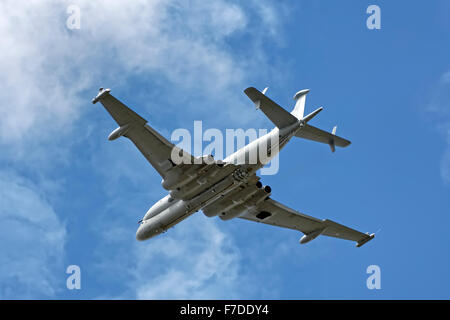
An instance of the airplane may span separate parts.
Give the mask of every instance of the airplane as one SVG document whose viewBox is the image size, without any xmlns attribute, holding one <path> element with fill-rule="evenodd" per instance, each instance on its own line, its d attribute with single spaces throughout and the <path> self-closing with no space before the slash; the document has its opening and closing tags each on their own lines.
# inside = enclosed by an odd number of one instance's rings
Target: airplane
<svg viewBox="0 0 450 320">
<path fill-rule="evenodd" d="M 215 160 L 211 155 L 196 157 L 171 143 L 150 126 L 147 121 L 110 94 L 110 89 L 101 88 L 92 103 L 100 102 L 120 127 L 109 134 L 108 140 L 114 140 L 122 136 L 131 140 L 147 160 L 162 177 L 162 186 L 169 193 L 153 205 L 139 222 L 135 238 L 139 241 L 150 239 L 164 232 L 200 210 L 208 217 L 218 217 L 224 221 L 238 218 L 299 231 L 304 234 L 298 242 L 305 244 L 321 235 L 353 241 L 360 247 L 374 238 L 375 234 L 363 233 L 328 219 L 319 219 L 294 210 L 272 199 L 270 186 L 263 186 L 256 172 L 272 159 L 293 137 L 297 137 L 327 144 L 333 153 L 336 147 L 347 147 L 351 142 L 336 135 L 336 126 L 331 133 L 308 124 L 323 108 L 318 109 L 304 116 L 306 96 L 310 89 L 300 90 L 294 95 L 295 105 L 291 113 L 287 111 L 272 100 L 266 95 L 267 87 L 261 92 L 252 86 L 243 91 L 255 105 L 256 109 L 260 109 L 275 126 L 273 130 L 248 144 L 223 160 Z M 257 154 L 256 161 L 249 161 L 249 154 Z M 266 156 L 261 156 L 261 150 L 266 151 Z M 174 155 L 181 157 L 174 161 Z"/>
</svg>

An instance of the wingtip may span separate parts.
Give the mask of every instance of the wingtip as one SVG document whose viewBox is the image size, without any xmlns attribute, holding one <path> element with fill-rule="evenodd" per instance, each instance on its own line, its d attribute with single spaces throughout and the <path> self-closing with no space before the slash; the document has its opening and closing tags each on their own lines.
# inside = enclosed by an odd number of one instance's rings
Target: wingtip
<svg viewBox="0 0 450 320">
<path fill-rule="evenodd" d="M 357 242 L 356 247 L 360 247 L 362 246 L 373 239 L 374 239 L 375 235 L 375 233 L 370 234 L 370 236 L 367 232 L 368 237 L 366 237 L 361 240 Z"/>
<path fill-rule="evenodd" d="M 96 103 L 107 94 L 111 91 L 108 87 L 108 89 L 105 89 L 102 87 L 100 88 L 98 93 L 94 99 L 92 99 L 92 103 L 94 104 Z"/>
<path fill-rule="evenodd" d="M 256 90 L 257 90 L 257 89 L 251 86 L 249 87 L 248 87 L 244 90 L 244 94 L 245 92 L 246 94 L 251 91 Z"/>
</svg>

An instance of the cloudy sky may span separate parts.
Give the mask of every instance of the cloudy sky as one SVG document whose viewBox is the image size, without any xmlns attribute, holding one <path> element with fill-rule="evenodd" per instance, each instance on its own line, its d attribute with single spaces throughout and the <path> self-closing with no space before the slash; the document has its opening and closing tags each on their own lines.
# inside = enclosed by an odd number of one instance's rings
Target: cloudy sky
<svg viewBox="0 0 450 320">
<path fill-rule="evenodd" d="M 78 299 L 267 298 L 271 299 L 378 298 L 450 298 L 448 226 L 450 222 L 450 44 L 449 2 L 440 0 L 419 4 L 395 1 L 295 1 L 138 1 L 6 1 L 0 3 L 0 244 L 0 298 Z M 117 126 L 101 106 L 90 104 L 99 87 L 110 87 L 113 94 L 144 117 L 167 138 L 177 128 L 193 129 L 193 121 L 202 119 L 204 128 L 271 128 L 271 124 L 242 93 L 247 86 L 269 87 L 268 95 L 290 110 L 293 106 L 292 95 L 300 89 L 311 88 L 305 112 L 323 105 L 325 109 L 312 123 L 328 131 L 337 123 L 339 134 L 353 141 L 350 147 L 332 154 L 327 146 L 295 139 L 281 152 L 279 174 L 263 177 L 263 183 L 271 185 L 273 198 L 309 215 L 335 220 L 366 232 L 377 232 L 376 239 L 360 249 L 350 242 L 321 237 L 302 247 L 298 243 L 301 233 L 237 220 L 225 222 L 197 213 L 160 237 L 144 242 L 135 241 L 136 224 L 150 206 L 166 194 L 160 184 L 161 178 L 127 139 L 108 142 L 107 135 Z M 81 290 L 66 289 L 66 267 L 77 264 L 81 270 Z M 368 30 L 366 9 L 371 3 L 381 7 L 381 30 Z M 368 290 L 366 267 L 377 264 L 381 270 L 381 290 Z M 79 28 L 68 28 L 73 7 L 80 10 Z"/>
</svg>

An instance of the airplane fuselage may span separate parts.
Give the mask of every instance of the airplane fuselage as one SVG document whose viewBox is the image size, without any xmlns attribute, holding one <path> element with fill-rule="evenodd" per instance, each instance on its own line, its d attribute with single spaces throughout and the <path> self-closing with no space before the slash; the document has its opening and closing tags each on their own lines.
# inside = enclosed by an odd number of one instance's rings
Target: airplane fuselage
<svg viewBox="0 0 450 320">
<path fill-rule="evenodd" d="M 209 205 L 213 204 L 238 188 L 255 172 L 261 168 L 272 159 L 277 156 L 279 152 L 286 144 L 301 128 L 303 124 L 299 121 L 293 125 L 286 128 L 280 129 L 276 127 L 265 135 L 251 142 L 226 158 L 223 162 L 233 164 L 247 164 L 247 171 L 245 172 L 240 169 L 235 170 L 219 181 L 209 184 L 204 182 L 199 178 L 193 189 L 198 189 L 188 199 L 178 196 L 172 192 L 157 202 L 151 207 L 143 218 L 136 233 L 136 239 L 142 241 L 158 235 L 182 221 L 194 213 Z M 270 193 L 270 187 L 260 189 L 262 196 L 268 196 Z M 240 212 L 236 212 L 233 216 L 239 216 Z M 246 208 L 236 207 L 243 209 L 242 212 L 245 212 Z"/>
</svg>

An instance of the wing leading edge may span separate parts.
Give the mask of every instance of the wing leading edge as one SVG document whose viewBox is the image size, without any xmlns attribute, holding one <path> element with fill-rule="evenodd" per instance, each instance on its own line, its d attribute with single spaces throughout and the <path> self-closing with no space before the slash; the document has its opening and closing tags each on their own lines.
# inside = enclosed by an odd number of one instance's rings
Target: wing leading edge
<svg viewBox="0 0 450 320">
<path fill-rule="evenodd" d="M 321 220 L 296 211 L 270 198 L 269 198 L 259 204 L 256 211 L 248 212 L 240 218 L 270 225 L 282 227 L 300 231 L 305 234 L 301 239 L 300 243 L 306 243 L 314 239 L 320 235 L 328 236 L 348 240 L 355 241 L 358 248 L 374 238 L 374 234 L 363 233 L 335 222 L 327 219 Z"/>
</svg>

